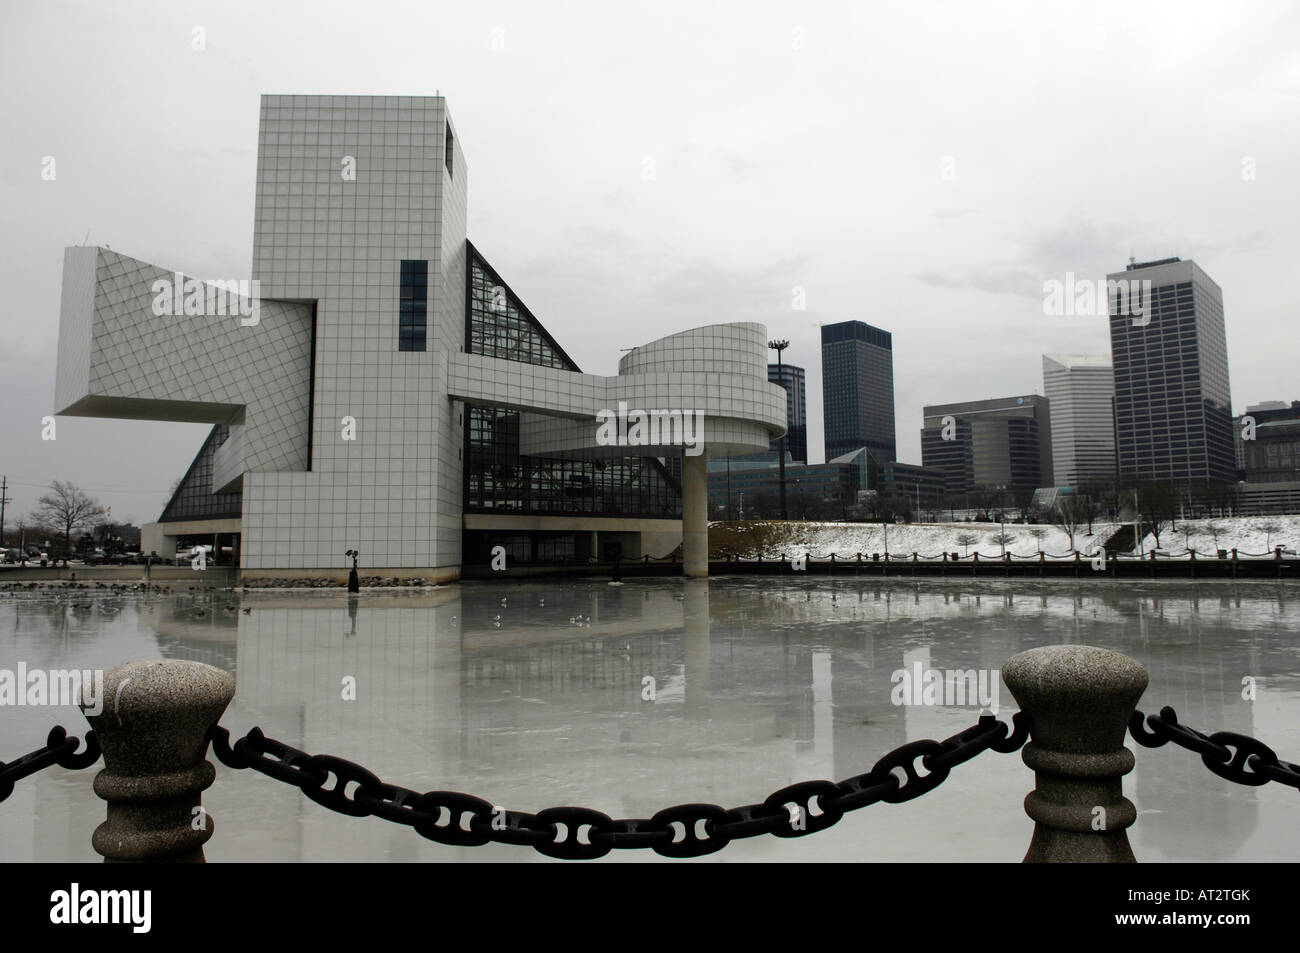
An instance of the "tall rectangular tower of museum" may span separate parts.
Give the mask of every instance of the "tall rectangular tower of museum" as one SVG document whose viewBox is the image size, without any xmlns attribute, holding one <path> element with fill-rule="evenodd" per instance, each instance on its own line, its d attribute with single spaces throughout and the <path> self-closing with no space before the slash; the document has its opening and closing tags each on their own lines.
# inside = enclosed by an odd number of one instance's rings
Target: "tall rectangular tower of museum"
<svg viewBox="0 0 1300 953">
<path fill-rule="evenodd" d="M 308 472 L 247 472 L 243 480 L 244 569 L 341 565 L 345 549 L 359 549 L 363 567 L 458 568 L 461 562 L 463 406 L 447 399 L 447 354 L 462 350 L 465 334 L 467 167 L 442 97 L 396 97 L 271 95 L 262 97 L 258 151 L 253 270 L 264 298 L 315 300 Z"/>
</svg>

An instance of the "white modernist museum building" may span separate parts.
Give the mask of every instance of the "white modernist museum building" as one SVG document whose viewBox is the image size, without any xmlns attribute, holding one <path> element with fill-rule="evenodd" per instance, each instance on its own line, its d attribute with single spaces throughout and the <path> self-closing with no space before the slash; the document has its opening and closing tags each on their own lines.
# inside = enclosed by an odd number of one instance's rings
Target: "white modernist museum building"
<svg viewBox="0 0 1300 953">
<path fill-rule="evenodd" d="M 157 523 L 146 525 L 142 548 L 168 555 L 189 544 L 217 542 L 247 576 L 336 576 L 351 566 L 344 551 L 359 550 L 363 573 L 451 580 L 466 566 L 485 566 L 498 545 L 515 564 L 665 555 L 680 546 L 687 575 L 707 574 L 706 459 L 765 450 L 786 426 L 786 391 L 767 380 L 766 328 L 755 323 L 712 324 L 633 348 L 611 377 L 583 373 L 466 237 L 468 168 L 442 97 L 264 96 L 261 101 L 252 281 L 208 283 L 95 246 L 65 250 L 55 409 L 68 415 L 209 423 L 213 427 Z"/>
</svg>

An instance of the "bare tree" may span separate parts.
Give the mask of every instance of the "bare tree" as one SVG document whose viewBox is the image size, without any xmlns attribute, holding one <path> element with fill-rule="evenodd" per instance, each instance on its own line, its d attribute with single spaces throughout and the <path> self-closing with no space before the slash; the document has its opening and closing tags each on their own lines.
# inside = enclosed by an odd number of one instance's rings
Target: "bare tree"
<svg viewBox="0 0 1300 953">
<path fill-rule="evenodd" d="M 1283 528 L 1280 523 L 1273 521 L 1268 521 L 1257 526 L 1257 529 L 1266 532 L 1266 551 L 1272 551 L 1271 540 L 1271 536 L 1282 532 Z"/>
<path fill-rule="evenodd" d="M 1078 505 L 1082 507 L 1087 524 L 1087 534 L 1090 538 L 1093 534 L 1093 521 L 1101 515 L 1102 505 L 1100 497 L 1089 492 L 1079 491 L 1076 495 L 1078 499 Z"/>
<path fill-rule="evenodd" d="M 1006 492 L 1005 505 L 1015 521 L 1029 520 L 1031 512 L 1034 488 L 1017 486 L 1009 488 Z"/>
<path fill-rule="evenodd" d="M 1201 503 L 1221 517 L 1235 515 L 1240 502 L 1240 490 L 1238 484 L 1232 481 L 1216 480 L 1209 483 L 1200 491 L 1199 498 Z"/>
<path fill-rule="evenodd" d="M 1149 529 L 1154 538 L 1157 549 L 1160 545 L 1160 534 L 1167 524 L 1175 528 L 1180 496 L 1176 488 L 1169 484 L 1161 483 L 1149 483 L 1139 488 L 1138 493 L 1139 507 L 1142 515 L 1147 518 Z"/>
<path fill-rule="evenodd" d="M 1216 551 L 1220 548 L 1219 543 L 1219 537 L 1226 532 L 1226 528 L 1223 524 L 1212 521 L 1206 524 L 1203 531 L 1211 535 L 1213 540 Z"/>
<path fill-rule="evenodd" d="M 1092 512 L 1089 522 L 1088 532 L 1091 536 L 1093 532 L 1092 524 L 1093 520 L 1106 516 L 1113 518 L 1120 510 L 1119 488 L 1115 483 L 1096 480 L 1082 482 L 1078 488 L 1078 492 L 1085 494 L 1092 503 Z"/>
<path fill-rule="evenodd" d="M 942 502 L 942 508 L 949 511 L 950 520 L 956 521 L 955 511 L 959 510 L 966 510 L 969 506 L 969 502 L 965 493 L 949 492 L 945 491 Z"/>
<path fill-rule="evenodd" d="M 889 522 L 894 522 L 900 517 L 910 522 L 912 517 L 911 502 L 905 494 L 894 491 L 881 494 L 878 500 L 878 511 L 881 517 Z"/>
<path fill-rule="evenodd" d="M 1068 535 L 1070 550 L 1076 550 L 1075 537 L 1090 520 L 1094 505 L 1087 494 L 1075 493 L 1059 497 L 1053 509 L 1054 523 Z"/>
<path fill-rule="evenodd" d="M 964 548 L 963 556 L 969 555 L 969 547 L 979 541 L 979 537 L 975 534 L 971 533 L 963 533 L 956 536 L 956 542 Z"/>
<path fill-rule="evenodd" d="M 977 510 L 981 518 L 988 519 L 991 512 L 1001 507 L 1005 502 L 1007 495 L 1005 488 L 998 486 L 976 486 L 971 492 L 970 497 L 971 501 Z"/>
<path fill-rule="evenodd" d="M 36 511 L 17 521 L 17 525 L 19 532 L 19 544 L 25 555 L 26 547 L 32 545 L 38 541 L 41 548 L 44 548 L 44 544 L 48 537 L 55 534 L 43 513 Z"/>
<path fill-rule="evenodd" d="M 105 512 L 98 502 L 70 483 L 56 480 L 51 484 L 50 492 L 38 498 L 38 514 L 42 521 L 50 525 L 63 534 L 64 540 L 63 554 L 65 558 L 72 552 L 71 537 L 73 530 L 94 525 L 104 518 Z"/>
<path fill-rule="evenodd" d="M 1028 534 L 1036 540 L 1038 546 L 1038 550 L 1042 552 L 1042 541 L 1047 535 L 1047 530 L 1044 526 L 1034 525 L 1027 530 Z"/>
</svg>

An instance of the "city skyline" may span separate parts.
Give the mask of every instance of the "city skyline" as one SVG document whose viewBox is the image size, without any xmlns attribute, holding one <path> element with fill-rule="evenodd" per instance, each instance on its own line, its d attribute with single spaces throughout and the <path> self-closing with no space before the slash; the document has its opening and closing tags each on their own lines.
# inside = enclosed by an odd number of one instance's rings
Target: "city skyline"
<svg viewBox="0 0 1300 953">
<path fill-rule="evenodd" d="M 756 320 L 792 343 L 784 357 L 807 370 L 810 393 L 820 392 L 819 325 L 860 317 L 893 332 L 899 459 L 920 460 L 918 425 L 924 404 L 1039 389 L 1042 353 L 1104 353 L 1105 316 L 1045 316 L 1042 285 L 1072 272 L 1099 279 L 1127 256 L 1196 258 L 1231 298 L 1227 340 L 1236 411 L 1265 399 L 1291 399 L 1295 348 L 1279 280 L 1297 249 L 1290 218 L 1300 184 L 1286 173 L 1289 36 L 1296 11 L 1262 11 L 1251 23 L 1215 10 L 1178 17 L 1114 6 L 1131 30 L 1079 31 L 1063 11 L 945 10 L 942 31 L 925 9 L 792 11 L 750 7 L 656 15 L 612 49 L 588 17 L 545 17 L 523 5 L 502 7 L 493 23 L 472 12 L 407 9 L 399 18 L 362 29 L 288 3 L 262 12 L 265 29 L 249 32 L 241 14 L 205 16 L 207 48 L 196 50 L 192 14 L 147 2 L 128 15 L 94 9 L 94 31 L 75 29 L 76 9 L 16 4 L 5 8 L 0 71 L 26 94 L 15 103 L 0 179 L 6 210 L 25 227 L 4 236 L 4 272 L 14 293 L 4 317 L 0 370 L 10 411 L 0 426 L 12 519 L 28 514 L 53 478 L 80 484 L 123 519 L 155 520 L 206 433 L 200 424 L 58 419 L 58 440 L 42 441 L 42 418 L 53 413 L 54 353 L 62 248 L 85 241 L 194 276 L 250 277 L 256 98 L 263 93 L 333 90 L 453 96 L 477 176 L 493 182 L 471 209 L 471 230 L 488 256 L 584 369 L 612 375 L 617 352 L 644 339 L 720 320 Z M 929 38 L 920 54 L 886 49 L 868 63 L 852 53 L 872 37 L 923 31 Z M 64 67 L 34 87 L 17 79 L 50 71 L 27 35 L 64 35 Z M 294 32 L 321 55 L 293 65 L 276 56 L 275 32 Z M 1164 104 L 1156 118 L 1114 115 L 1134 85 Z M 1167 41 L 1161 67 L 1144 65 L 1139 38 L 1158 27 Z M 991 70 L 976 38 L 1013 35 L 1006 59 Z M 1121 163 L 1089 130 L 1104 127 L 1136 144 Z M 123 61 L 113 85 L 97 80 L 96 55 L 111 46 Z M 809 402 L 810 463 L 824 444 L 821 406 Z M 881 75 L 908 82 L 909 97 L 893 96 Z M 1213 148 L 1191 129 L 1214 125 Z M 1185 68 L 1209 56 L 1214 71 Z M 530 173 L 515 172 L 521 149 Z M 591 90 L 592 68 L 606 79 Z"/>
<path fill-rule="evenodd" d="M 1300 4 L 1093 0 L 1089 4 L 712 0 L 434 2 L 4 0 L 0 5 L 0 81 L 8 88 L 0 176 L 0 607 L 0 842 L 7 861 L 29 864 L 11 920 L 165 937 L 194 929 L 171 864 L 292 866 L 294 886 L 265 893 L 313 910 L 300 883 L 362 862 L 381 891 L 415 864 L 507 864 L 535 878 L 594 864 L 742 864 L 862 862 L 893 865 L 884 903 L 924 923 L 987 865 L 1013 863 L 1034 886 L 1008 929 L 1017 939 L 1155 925 L 1248 929 L 1268 919 L 1270 867 L 1298 852 L 1300 682 L 1290 628 L 1300 590 L 1300 337 L 1285 281 L 1300 250 Z M 1224 890 L 1121 884 L 1069 891 L 1029 864 L 1137 862 L 1242 870 Z M 426 912 L 412 885 L 334 918 L 364 936 Z M 85 860 L 109 862 L 140 885 L 86 885 Z"/>
</svg>

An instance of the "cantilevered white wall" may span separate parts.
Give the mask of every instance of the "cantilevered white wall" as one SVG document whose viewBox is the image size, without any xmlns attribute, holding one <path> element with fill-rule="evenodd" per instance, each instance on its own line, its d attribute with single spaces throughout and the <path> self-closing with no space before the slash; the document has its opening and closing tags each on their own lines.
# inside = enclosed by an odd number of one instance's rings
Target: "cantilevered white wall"
<svg viewBox="0 0 1300 953">
<path fill-rule="evenodd" d="M 302 303 L 262 300 L 254 323 L 240 314 L 198 315 L 155 313 L 159 287 L 184 286 L 187 277 L 100 247 L 66 248 L 56 387 L 56 412 L 76 416 L 245 424 L 240 454 L 243 469 L 256 471 L 303 470 L 306 466 L 311 307 Z"/>
</svg>

